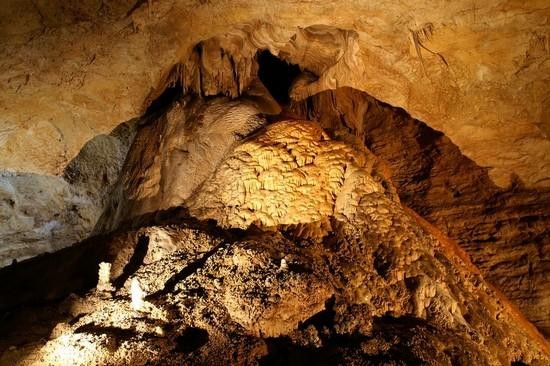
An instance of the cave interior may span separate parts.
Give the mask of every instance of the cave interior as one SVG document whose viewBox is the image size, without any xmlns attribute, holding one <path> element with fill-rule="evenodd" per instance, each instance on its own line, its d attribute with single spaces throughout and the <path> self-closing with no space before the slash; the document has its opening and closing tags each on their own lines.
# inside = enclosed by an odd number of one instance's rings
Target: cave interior
<svg viewBox="0 0 550 366">
<path fill-rule="evenodd" d="M 39 214 L 48 222 L 63 222 L 46 234 L 0 233 L 5 245 L 16 244 L 1 253 L 0 284 L 0 365 L 39 365 L 138 364 L 334 365 L 345 364 L 386 365 L 498 365 L 549 364 L 550 355 L 547 337 L 550 333 L 549 239 L 550 188 L 533 188 L 516 175 L 505 188 L 494 183 L 488 170 L 469 157 L 443 132 L 415 118 L 405 110 L 338 81 L 330 85 L 324 73 L 347 58 L 345 51 L 337 52 L 323 28 L 314 28 L 306 41 L 298 37 L 292 47 L 242 50 L 225 46 L 230 36 L 203 40 L 196 45 L 186 61 L 173 65 L 144 101 L 141 115 L 89 140 L 67 164 L 59 178 L 64 186 L 63 206 Z M 46 176 L 1 176 L 10 185 L 60 186 L 58 180 L 48 184 Z M 38 202 L 34 193 L 6 201 L 13 213 L 24 199 Z M 328 35 L 348 35 L 329 28 Z"/>
</svg>

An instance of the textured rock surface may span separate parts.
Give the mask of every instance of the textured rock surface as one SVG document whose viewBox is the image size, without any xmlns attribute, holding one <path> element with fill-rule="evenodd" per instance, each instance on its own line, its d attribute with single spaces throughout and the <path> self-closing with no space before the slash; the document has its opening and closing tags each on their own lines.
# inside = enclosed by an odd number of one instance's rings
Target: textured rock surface
<svg viewBox="0 0 550 366">
<path fill-rule="evenodd" d="M 134 217 L 179 206 L 183 204 L 208 176 L 212 174 L 220 161 L 235 143 L 261 127 L 267 121 L 259 114 L 276 112 L 280 109 L 259 82 L 256 89 L 252 88 L 241 99 L 215 98 L 207 101 L 196 97 L 186 97 L 172 103 L 169 108 L 147 124 L 138 132 L 135 142 L 130 151 L 117 186 L 112 195 L 107 208 L 97 225 L 96 232 L 110 231 Z"/>
<path fill-rule="evenodd" d="M 69 361 L 91 363 L 104 356 L 117 363 L 137 362 L 139 357 L 157 363 L 176 352 L 175 362 L 213 363 L 280 362 L 285 352 L 299 358 L 316 348 L 350 362 L 368 356 L 405 362 L 499 364 L 518 360 L 546 364 L 547 345 L 495 291 L 485 285 L 459 249 L 401 208 L 385 167 L 364 145 L 388 161 L 401 199 L 466 247 L 487 278 L 506 292 L 543 331 L 549 329 L 548 205 L 550 180 L 549 99 L 550 81 L 548 8 L 544 1 L 493 1 L 473 5 L 468 1 L 299 2 L 166 0 L 129 2 L 90 0 L 76 2 L 8 0 L 0 12 L 0 265 L 66 246 L 87 236 L 95 225 L 96 234 L 170 220 L 178 224 L 188 214 L 215 221 L 227 229 L 213 239 L 212 229 L 187 232 L 185 227 L 158 227 L 91 239 L 84 246 L 4 269 L 7 283 L 0 309 L 34 300 L 50 300 L 90 284 L 90 266 L 100 259 L 112 262 L 115 298 L 91 293 L 76 305 L 83 317 L 68 315 L 69 324 L 59 324 L 42 350 L 11 350 L 3 360 L 10 364 L 22 356 L 30 362 L 62 363 L 79 348 L 90 352 Z M 290 113 L 272 117 L 281 111 L 257 78 L 268 71 L 259 56 L 268 52 L 302 70 L 288 92 L 298 114 L 321 122 L 328 135 L 312 122 L 288 122 Z M 140 131 L 119 177 L 133 135 L 131 127 L 112 128 L 141 114 Z M 426 121 L 426 127 L 366 97 L 360 90 Z M 157 109 L 179 92 L 185 94 L 165 111 Z M 52 324 L 67 313 L 40 312 Z M 146 298 L 128 292 L 133 289 L 156 295 Z M 189 339 L 200 339 L 199 345 L 188 346 Z M 127 304 L 130 296 L 143 304 Z M 19 289 L 8 284 L 18 278 Z M 10 278 L 26 268 L 30 272 Z"/>
<path fill-rule="evenodd" d="M 61 6 L 59 1 L 41 2 L 10 0 L 2 7 L 0 31 L 2 35 L 2 57 L 0 166 L 4 169 L 43 174 L 59 174 L 86 142 L 98 134 L 107 132 L 119 123 L 137 116 L 144 110 L 144 103 L 162 90 L 176 64 L 197 65 L 195 45 L 214 36 L 219 40 L 208 42 L 205 52 L 220 55 L 220 60 L 209 58 L 201 65 L 214 79 L 203 91 L 208 94 L 219 92 L 231 94 L 243 89 L 254 68 L 247 60 L 258 49 L 267 49 L 316 73 L 316 82 L 304 84 L 296 96 L 338 86 L 351 86 L 367 92 L 379 100 L 404 108 L 412 115 L 449 136 L 465 154 L 481 166 L 490 167 L 490 177 L 500 186 L 509 182 L 509 173 L 515 173 L 529 186 L 549 185 L 548 96 L 549 83 L 548 10 L 545 1 L 492 1 L 474 5 L 469 1 L 396 2 L 392 1 L 301 2 L 239 1 L 234 3 L 197 1 L 157 1 L 136 3 L 92 0 Z M 231 45 L 222 54 L 215 51 L 215 43 Z M 216 68 L 222 65 L 231 69 L 221 74 Z"/>
<path fill-rule="evenodd" d="M 57 306 L 30 309 L 41 321 L 31 326 L 23 309 L 6 317 L 1 330 L 11 336 L 3 338 L 0 364 L 44 365 L 69 364 L 268 364 L 309 363 L 315 356 L 319 363 L 372 364 L 465 364 L 498 365 L 519 361 L 543 366 L 550 361 L 550 350 L 546 341 L 503 297 L 486 283 L 458 246 L 410 211 L 405 211 L 386 181 L 375 178 L 369 169 L 354 169 L 348 165 L 334 213 L 328 215 L 332 233 L 314 240 L 303 240 L 290 232 L 273 230 L 260 223 L 249 231 L 231 232 L 218 230 L 219 234 L 183 223 L 171 226 L 153 226 L 134 232 L 119 233 L 103 240 L 103 250 L 110 252 L 112 291 L 92 290 L 82 297 L 72 295 Z M 283 129 L 282 135 L 258 134 L 231 150 L 228 160 L 243 147 L 256 142 L 258 156 L 271 151 L 272 143 L 288 132 L 299 131 L 306 142 L 293 146 L 301 155 L 322 157 L 322 130 L 310 122 L 281 122 L 271 127 Z M 211 178 L 221 191 L 234 191 L 233 181 L 219 180 L 223 163 Z M 281 192 L 280 188 L 265 193 L 256 203 L 265 208 Z M 51 329 L 50 339 L 37 340 L 44 324 Z M 294 197 L 301 203 L 312 200 L 308 191 Z M 86 247 L 76 246 L 65 251 L 77 253 Z M 5 293 L 15 286 L 1 281 Z M 335 149 L 335 160 L 346 161 Z M 238 209 L 227 220 L 239 219 Z M 17 331 L 9 329 L 15 322 Z"/>
<path fill-rule="evenodd" d="M 105 201 L 112 187 L 117 180 L 134 133 L 133 123 L 119 125 L 110 135 L 98 135 L 84 146 L 77 157 L 71 161 L 65 170 L 63 177 L 25 173 L 0 173 L 0 267 L 37 255 L 58 250 L 86 238 L 92 231 L 105 206 Z"/>
<path fill-rule="evenodd" d="M 332 92 L 324 92 L 293 108 L 303 118 L 316 119 L 330 134 L 350 133 L 360 139 L 378 156 L 387 162 L 392 171 L 392 179 L 403 202 L 446 233 L 468 251 L 473 261 L 481 270 L 485 278 L 499 288 L 546 334 L 550 334 L 550 215 L 550 191 L 529 189 L 518 183 L 507 189 L 502 189 L 494 185 L 483 168 L 461 154 L 460 150 L 444 135 L 413 119 L 404 112 L 378 102 L 363 92 L 347 88 L 342 88 Z"/>
<path fill-rule="evenodd" d="M 349 201 L 355 199 L 361 189 L 369 193 L 392 194 L 387 180 L 372 169 L 377 159 L 365 150 L 361 152 L 342 142 L 331 140 L 317 123 L 306 121 L 282 121 L 268 126 L 256 136 L 237 147 L 223 160 L 213 176 L 204 182 L 200 190 L 186 203 L 192 215 L 201 219 L 214 219 L 223 227 L 247 228 L 252 224 L 262 227 L 275 227 L 279 225 L 294 225 L 321 222 L 330 216 L 348 216 L 354 213 Z"/>
</svg>

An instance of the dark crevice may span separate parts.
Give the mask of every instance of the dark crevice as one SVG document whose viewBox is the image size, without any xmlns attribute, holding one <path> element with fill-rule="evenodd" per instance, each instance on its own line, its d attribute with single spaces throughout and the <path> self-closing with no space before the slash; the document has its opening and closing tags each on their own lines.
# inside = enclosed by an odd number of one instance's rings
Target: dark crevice
<svg viewBox="0 0 550 366">
<path fill-rule="evenodd" d="M 132 256 L 129 261 L 124 268 L 122 274 L 113 282 L 116 288 L 121 288 L 130 276 L 136 272 L 143 263 L 143 261 L 147 253 L 149 244 L 149 237 L 145 235 L 140 235 L 136 246 Z"/>
<path fill-rule="evenodd" d="M 306 347 L 294 344 L 290 339 L 283 337 L 279 338 L 266 340 L 268 350 L 268 354 L 259 360 L 259 365 L 265 366 L 280 365 L 341 365 L 342 357 L 341 351 L 335 348 L 324 347 L 320 348 Z"/>
<path fill-rule="evenodd" d="M 387 248 L 381 245 L 380 245 L 374 254 L 374 267 L 376 271 L 382 278 L 387 279 L 388 274 L 389 274 L 392 267 L 395 256 L 391 248 Z"/>
<path fill-rule="evenodd" d="M 288 105 L 290 101 L 289 94 L 290 87 L 293 81 L 301 72 L 299 66 L 292 64 L 290 64 L 271 54 L 267 49 L 258 53 L 257 58 L 259 66 L 258 76 L 274 98 L 282 105 L 284 106 Z"/>
<path fill-rule="evenodd" d="M 172 84 L 174 85 L 169 85 L 160 95 L 150 103 L 144 115 L 153 118 L 160 115 L 163 112 L 176 100 L 180 99 L 183 95 L 183 88 L 180 80 L 178 80 Z"/>
<path fill-rule="evenodd" d="M 147 297 L 152 298 L 169 293 L 174 291 L 176 284 L 182 281 L 188 277 L 202 267 L 206 261 L 222 247 L 228 244 L 226 242 L 222 242 L 211 249 L 196 260 L 191 263 L 167 280 L 163 289 Z"/>
<path fill-rule="evenodd" d="M 140 6 L 148 2 L 146 1 L 148 0 L 137 0 L 135 4 L 127 11 L 126 16 L 126 17 L 130 17 Z"/>
<path fill-rule="evenodd" d="M 75 333 L 82 333 L 95 334 L 99 335 L 106 334 L 112 335 L 119 339 L 125 339 L 132 338 L 137 333 L 133 330 L 127 329 L 111 326 L 100 326 L 92 323 L 90 324 L 86 324 L 79 327 L 75 330 Z"/>
<path fill-rule="evenodd" d="M 299 329 L 305 329 L 311 325 L 312 325 L 318 330 L 324 327 L 331 329 L 334 327 L 334 320 L 336 313 L 334 309 L 335 299 L 334 295 L 325 302 L 325 309 L 315 314 L 306 320 L 300 325 Z"/>
<path fill-rule="evenodd" d="M 181 335 L 176 338 L 176 346 L 174 351 L 180 353 L 191 353 L 195 351 L 205 345 L 209 340 L 209 335 L 207 331 L 203 329 L 194 327 L 190 327 L 185 329 Z"/>
</svg>

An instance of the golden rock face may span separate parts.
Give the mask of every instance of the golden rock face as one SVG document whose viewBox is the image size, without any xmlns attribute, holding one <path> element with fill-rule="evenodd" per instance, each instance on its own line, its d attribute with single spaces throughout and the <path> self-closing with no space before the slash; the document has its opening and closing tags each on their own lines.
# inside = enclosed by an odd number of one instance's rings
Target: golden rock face
<svg viewBox="0 0 550 366">
<path fill-rule="evenodd" d="M 150 346 L 151 335 L 163 337 L 164 328 L 134 316 L 151 304 L 145 294 L 158 296 L 153 303 L 170 310 L 172 319 L 156 319 L 170 334 L 151 363 L 161 362 L 181 344 L 173 344 L 190 325 L 218 338 L 209 347 L 245 352 L 257 344 L 262 358 L 272 345 L 264 337 L 289 337 L 296 344 L 318 347 L 334 335 L 361 336 L 361 356 L 384 355 L 391 349 L 413 349 L 417 358 L 408 363 L 507 364 L 518 361 L 548 364 L 548 344 L 489 283 L 498 286 L 545 335 L 550 335 L 549 231 L 550 173 L 550 66 L 548 8 L 545 1 L 496 0 L 472 5 L 472 1 L 304 1 L 240 0 L 235 2 L 194 0 L 114 1 L 87 0 L 78 2 L 7 0 L 0 9 L 0 263 L 0 279 L 0 308 L 26 297 L 42 301 L 48 292 L 74 274 L 73 290 L 82 290 L 79 276 L 100 256 L 110 257 L 100 270 L 99 292 L 117 295 L 115 300 L 85 294 L 86 316 L 72 324 L 60 324 L 57 333 L 67 333 L 42 348 L 54 363 L 135 363 Z M 260 60 L 265 53 L 294 69 L 282 104 L 259 72 L 280 76 Z M 69 248 L 46 259 L 36 258 L 22 265 L 14 262 L 67 247 L 98 233 L 106 236 L 96 249 L 82 253 L 82 247 Z M 125 331 L 137 330 L 139 345 L 128 343 L 130 351 L 118 346 L 114 323 Z M 326 311 L 335 313 L 330 336 L 309 320 Z M 216 224 L 183 234 L 194 220 L 214 220 Z M 445 232 L 441 234 L 403 206 L 407 205 Z M 458 242 L 472 257 L 477 269 L 446 235 Z M 132 282 L 138 305 L 127 309 Z M 10 287 L 14 277 L 31 285 L 22 289 Z M 205 355 L 194 355 L 196 363 L 213 364 Z M 391 184 L 384 163 L 396 173 Z M 94 358 L 101 343 L 105 360 Z M 233 360 L 214 357 L 218 364 L 231 364 Z M 1 276 L 29 268 L 22 276 Z M 233 335 L 246 337 L 242 344 L 234 343 Z M 140 234 L 129 229 L 147 225 Z M 75 360 L 78 348 L 88 350 Z M 383 343 L 401 337 L 400 344 Z"/>
<path fill-rule="evenodd" d="M 214 175 L 204 183 L 201 189 L 188 203 L 191 213 L 200 218 L 216 219 L 222 226 L 229 227 L 247 228 L 253 223 L 259 226 L 291 225 L 315 222 L 336 214 L 336 203 L 339 199 L 339 210 L 343 211 L 347 204 L 343 201 L 357 198 L 350 192 L 343 192 L 347 180 L 364 180 L 372 191 L 383 192 L 384 188 L 370 176 L 376 157 L 364 151 L 358 151 L 343 142 L 331 140 L 318 124 L 310 121 L 288 121 L 280 122 L 267 126 L 264 132 L 249 139 L 234 149 L 224 160 Z M 344 199 L 341 194 L 347 195 Z"/>
<path fill-rule="evenodd" d="M 95 247 L 95 255 L 106 256 L 110 269 L 101 264 L 99 286 L 81 297 L 73 296 L 65 300 L 64 307 L 31 308 L 45 319 L 64 317 L 51 338 L 9 349 L 0 358 L 0 365 L 113 364 L 180 364 L 261 364 L 266 358 L 279 357 L 285 353 L 269 346 L 274 339 L 322 351 L 330 350 L 334 358 L 356 364 L 366 360 L 386 359 L 407 364 L 509 364 L 516 361 L 545 365 L 550 358 L 547 341 L 483 278 L 457 245 L 400 203 L 390 182 L 378 170 L 375 156 L 346 142 L 333 140 L 314 121 L 284 120 L 267 126 L 243 140 L 232 144 L 213 172 L 185 201 L 193 218 L 180 218 L 168 226 L 159 221 L 138 230 L 121 230 L 65 252 L 72 260 L 57 262 L 55 255 L 40 263 L 39 269 L 56 267 L 43 275 L 52 278 L 74 272 L 67 282 L 77 282 L 83 263 L 93 263 L 94 256 L 84 255 Z M 316 240 L 307 240 L 286 230 L 288 226 L 315 224 L 328 221 L 330 235 L 318 235 Z M 221 226 L 247 229 L 254 223 L 257 230 L 225 230 L 198 219 L 216 219 Z M 0 291 L 19 294 L 12 285 L 0 280 Z M 23 291 L 23 296 L 36 296 L 33 280 Z M 23 274 L 15 269 L 12 279 L 28 278 L 32 263 Z M 21 315 L 21 323 L 32 330 L 34 318 Z M 68 286 L 64 281 L 50 281 L 57 287 Z M 193 337 L 202 339 L 191 348 Z M 11 345 L 11 337 L 1 343 Z M 235 361 L 234 354 L 245 355 Z M 181 338 L 190 332 L 195 336 Z"/>
</svg>

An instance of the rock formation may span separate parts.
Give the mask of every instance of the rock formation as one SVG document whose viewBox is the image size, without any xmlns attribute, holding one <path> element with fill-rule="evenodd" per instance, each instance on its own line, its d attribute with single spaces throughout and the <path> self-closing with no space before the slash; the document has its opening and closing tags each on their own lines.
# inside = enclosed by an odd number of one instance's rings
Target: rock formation
<svg viewBox="0 0 550 366">
<path fill-rule="evenodd" d="M 529 189 L 519 181 L 507 189 L 502 189 L 494 185 L 486 171 L 461 154 L 458 148 L 444 135 L 413 119 L 403 111 L 379 102 L 363 92 L 348 88 L 342 88 L 331 92 L 323 92 L 311 98 L 305 103 L 298 103 L 293 107 L 296 115 L 318 121 L 325 129 L 333 134 L 350 134 L 363 141 L 366 146 L 387 163 L 401 200 L 460 244 L 467 251 L 486 279 L 503 291 L 546 335 L 550 334 L 550 315 L 548 311 L 550 295 L 549 266 L 550 234 L 549 215 L 550 191 L 546 189 Z"/>
<path fill-rule="evenodd" d="M 43 174 L 59 173 L 89 139 L 139 115 L 151 90 L 160 91 L 173 65 L 187 62 L 199 42 L 217 37 L 232 45 L 222 58 L 225 65 L 233 63 L 236 72 L 223 77 L 241 80 L 241 91 L 248 78 L 245 58 L 254 55 L 257 49 L 268 49 L 274 54 L 309 68 L 312 72 L 327 71 L 319 77 L 329 83 L 324 87 L 349 86 L 367 92 L 375 98 L 407 110 L 410 114 L 449 136 L 466 155 L 482 166 L 490 166 L 491 177 L 501 185 L 508 181 L 508 172 L 515 172 L 527 185 L 544 186 L 549 184 L 547 105 L 548 74 L 548 11 L 544 1 L 494 1 L 473 5 L 468 1 L 420 3 L 416 1 L 366 3 L 361 1 L 329 2 L 303 2 L 239 1 L 238 6 L 199 0 L 137 2 L 89 0 L 62 6 L 62 1 L 41 2 L 9 0 L 1 12 L 2 54 L 2 139 L 0 165 L 5 169 Z M 308 53 L 304 45 L 316 50 L 328 50 L 321 55 Z"/>
<path fill-rule="evenodd" d="M 27 365 L 50 364 L 274 364 L 303 362 L 308 353 L 333 356 L 334 362 L 378 364 L 382 363 L 473 364 L 495 365 L 522 362 L 542 365 L 550 361 L 547 341 L 496 290 L 489 286 L 459 247 L 413 213 L 404 209 L 387 179 L 373 168 L 373 155 L 329 138 L 315 122 L 286 121 L 275 123 L 231 149 L 211 177 L 189 199 L 192 215 L 201 200 L 212 199 L 197 216 L 217 218 L 222 226 L 249 228 L 253 221 L 257 228 L 234 234 L 221 231 L 221 237 L 184 222 L 174 226 L 156 226 L 110 237 L 113 290 L 105 285 L 105 265 L 101 262 L 99 287 L 82 297 L 70 297 L 56 310 L 49 316 L 65 320 L 56 324 L 50 339 L 4 352 L 0 362 Z M 290 226 L 313 223 L 325 219 L 330 228 L 314 237 Z M 238 180 L 230 172 L 238 168 L 245 174 Z M 277 179 L 269 177 L 271 170 L 280 169 Z"/>
<path fill-rule="evenodd" d="M 132 1 L 88 0 L 79 2 L 8 0 L 0 10 L 0 355 L 0 365 L 121 364 L 348 364 L 549 365 L 550 347 L 543 335 L 550 335 L 550 148 L 548 116 L 550 81 L 548 8 L 543 1 L 436 2 L 400 1 L 231 1 L 177 0 Z"/>
<path fill-rule="evenodd" d="M 133 136 L 135 127 L 133 123 L 123 123 L 108 135 L 98 135 L 87 143 L 76 157 L 66 167 L 63 176 L 54 176 L 24 173 L 0 172 L 0 244 L 0 267 L 44 253 L 56 251 L 88 237 L 101 215 L 111 189 L 117 180 Z"/>
</svg>

